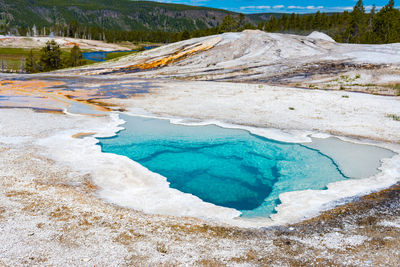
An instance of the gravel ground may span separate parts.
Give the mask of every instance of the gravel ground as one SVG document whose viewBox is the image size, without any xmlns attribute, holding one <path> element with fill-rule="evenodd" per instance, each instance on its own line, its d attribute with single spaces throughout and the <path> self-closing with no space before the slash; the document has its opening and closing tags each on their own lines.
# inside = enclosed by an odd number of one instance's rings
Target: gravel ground
<svg viewBox="0 0 400 267">
<path fill-rule="evenodd" d="M 193 218 L 149 215 L 108 203 L 98 197 L 98 187 L 92 183 L 93 178 L 90 172 L 76 171 L 45 156 L 46 148 L 37 144 L 37 140 L 70 128 L 81 129 L 84 123 L 88 129 L 105 118 L 76 117 L 57 114 L 37 113 L 30 110 L 4 109 L 0 111 L 1 126 L 0 157 L 0 263 L 5 266 L 28 265 L 82 266 L 151 265 L 248 266 L 352 265 L 363 266 L 395 266 L 399 261 L 399 237 L 400 193 L 399 186 L 361 198 L 357 201 L 324 213 L 318 217 L 298 224 L 258 229 L 245 229 Z"/>
</svg>

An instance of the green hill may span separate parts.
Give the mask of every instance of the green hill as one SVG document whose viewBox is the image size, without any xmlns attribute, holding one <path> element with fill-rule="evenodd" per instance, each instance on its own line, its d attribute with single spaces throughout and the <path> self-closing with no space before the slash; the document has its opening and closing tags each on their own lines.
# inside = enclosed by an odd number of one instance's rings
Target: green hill
<svg viewBox="0 0 400 267">
<path fill-rule="evenodd" d="M 225 10 L 203 7 L 145 1 L 115 0 L 4 0 L 0 0 L 0 25 L 4 28 L 21 27 L 31 27 L 35 25 L 38 27 L 47 27 L 57 25 L 65 25 L 73 21 L 77 21 L 80 25 L 95 26 L 106 29 L 131 30 L 139 31 L 143 30 L 176 32 L 186 30 L 190 31 L 218 26 L 225 16 L 233 13 Z M 253 22 L 251 18 L 247 17 L 247 22 Z"/>
<path fill-rule="evenodd" d="M 252 22 L 252 23 L 257 25 L 259 23 L 264 22 L 270 19 L 271 16 L 273 16 L 277 18 L 279 18 L 285 13 L 257 13 L 255 14 L 250 14 L 246 15 L 247 19 Z"/>
</svg>

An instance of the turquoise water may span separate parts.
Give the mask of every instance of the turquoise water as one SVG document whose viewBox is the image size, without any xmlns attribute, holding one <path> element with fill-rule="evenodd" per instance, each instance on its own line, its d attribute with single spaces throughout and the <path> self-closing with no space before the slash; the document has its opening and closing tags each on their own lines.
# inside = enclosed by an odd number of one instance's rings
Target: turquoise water
<svg viewBox="0 0 400 267">
<path fill-rule="evenodd" d="M 309 189 L 324 189 L 328 183 L 347 179 L 340 171 L 332 159 L 316 150 L 311 149 L 299 144 L 295 144 L 278 142 L 254 135 L 244 130 L 222 128 L 214 125 L 200 126 L 191 126 L 175 125 L 166 120 L 154 119 L 120 115 L 126 122 L 125 129 L 112 138 L 99 138 L 102 151 L 126 156 L 155 172 L 165 176 L 169 182 L 171 187 L 197 196 L 203 200 L 221 206 L 233 208 L 242 211 L 242 216 L 251 217 L 266 217 L 274 213 L 274 209 L 279 202 L 278 195 L 284 192 Z"/>
<path fill-rule="evenodd" d="M 102 62 L 106 60 L 107 53 L 108 54 L 109 54 L 121 52 L 136 52 L 140 50 L 119 50 L 117 51 L 102 51 L 86 52 L 82 53 L 83 58 L 87 60 L 90 60 L 98 62 Z M 149 50 L 154 48 L 157 46 L 145 46 L 144 48 L 145 50 Z"/>
</svg>

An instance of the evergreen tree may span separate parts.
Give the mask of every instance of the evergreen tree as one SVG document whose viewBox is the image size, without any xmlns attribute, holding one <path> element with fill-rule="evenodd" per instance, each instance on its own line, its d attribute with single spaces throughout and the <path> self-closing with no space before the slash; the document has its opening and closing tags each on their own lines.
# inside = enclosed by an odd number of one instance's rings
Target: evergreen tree
<svg viewBox="0 0 400 267">
<path fill-rule="evenodd" d="M 400 11 L 395 8 L 395 4 L 393 0 L 389 0 L 388 4 L 377 12 L 375 6 L 368 15 L 365 10 L 362 0 L 358 0 L 351 12 L 345 11 L 341 13 L 325 13 L 317 12 L 313 14 L 284 14 L 271 16 L 265 21 L 258 23 L 257 28 L 268 32 L 275 32 L 292 33 L 306 35 L 315 30 L 321 31 L 329 35 L 338 42 L 361 43 L 383 43 L 400 42 Z M 208 28 L 192 31 L 179 21 L 176 21 L 178 31 L 174 32 L 162 31 L 146 31 L 145 29 L 137 31 L 129 31 L 106 28 L 110 21 L 104 19 L 103 26 L 80 25 L 74 17 L 69 21 L 58 20 L 53 26 L 39 25 L 34 30 L 31 25 L 25 25 L 17 26 L 13 29 L 5 28 L 0 27 L 0 31 L 13 31 L 20 35 L 32 36 L 36 32 L 47 35 L 66 36 L 100 40 L 106 40 L 110 42 L 128 41 L 133 42 L 144 42 L 167 43 L 179 41 L 194 37 L 198 37 L 216 34 L 224 32 L 232 32 L 241 31 L 245 29 L 252 29 L 255 27 L 245 21 L 249 19 L 243 14 L 236 16 L 229 14 L 223 20 L 220 25 L 216 25 L 212 28 Z M 166 18 L 163 24 L 171 23 Z M 27 59 L 25 64 L 29 65 L 31 60 Z M 55 68 L 53 63 L 51 69 Z M 65 63 L 69 60 L 65 58 Z M 55 60 L 54 63 L 59 61 Z"/>
<path fill-rule="evenodd" d="M 86 64 L 86 62 L 83 57 L 82 53 L 79 47 L 80 46 L 75 45 L 74 46 L 71 50 L 70 55 L 68 61 L 68 66 L 72 67 L 81 66 L 85 64 Z"/>
<path fill-rule="evenodd" d="M 35 60 L 32 49 L 29 54 L 29 55 L 25 63 L 25 71 L 29 73 L 35 73 L 39 71 L 40 69 L 38 65 Z"/>
<path fill-rule="evenodd" d="M 53 40 L 46 43 L 46 46 L 41 49 L 40 64 L 44 72 L 45 71 L 50 71 L 55 70 L 61 68 L 62 64 L 61 63 L 61 50 L 58 44 Z"/>
<path fill-rule="evenodd" d="M 246 18 L 244 14 L 240 13 L 238 19 L 239 19 L 238 23 L 238 27 L 241 28 L 243 28 L 245 26 L 245 22 Z"/>
<path fill-rule="evenodd" d="M 239 25 L 239 23 L 235 18 L 230 15 L 226 15 L 228 16 L 225 16 L 221 24 L 220 29 L 221 32 L 231 32 L 237 29 Z"/>
<path fill-rule="evenodd" d="M 364 36 L 366 28 L 366 20 L 365 11 L 362 0 L 358 0 L 358 1 L 354 7 L 353 10 L 350 14 L 350 22 L 349 26 L 347 30 L 348 42 L 356 43 L 360 43 L 362 40 Z"/>
<path fill-rule="evenodd" d="M 183 31 L 181 36 L 181 40 L 186 40 L 191 38 L 189 31 L 185 30 L 186 31 Z"/>
<path fill-rule="evenodd" d="M 389 3 L 385 6 L 378 12 L 374 21 L 373 29 L 377 37 L 377 42 L 381 43 L 385 43 L 400 42 L 400 11 L 394 8 L 394 0 L 389 0 Z"/>
<path fill-rule="evenodd" d="M 373 26 L 374 19 L 376 15 L 376 7 L 374 4 L 368 16 L 367 22 L 366 25 L 366 30 L 364 36 L 364 37 L 362 40 L 363 43 L 367 43 L 372 44 L 376 42 L 376 35 L 374 31 Z"/>
<path fill-rule="evenodd" d="M 277 20 L 275 16 L 271 16 L 269 22 L 265 28 L 266 31 L 271 32 L 275 32 L 279 30 L 279 25 Z"/>
<path fill-rule="evenodd" d="M 375 4 L 373 5 L 368 18 L 368 28 L 372 30 L 373 24 L 373 20 L 376 14 L 376 6 Z"/>
<path fill-rule="evenodd" d="M 322 17 L 320 12 L 319 10 L 315 13 L 312 25 L 312 29 L 315 30 L 320 30 L 322 28 L 323 20 L 322 22 Z"/>
</svg>

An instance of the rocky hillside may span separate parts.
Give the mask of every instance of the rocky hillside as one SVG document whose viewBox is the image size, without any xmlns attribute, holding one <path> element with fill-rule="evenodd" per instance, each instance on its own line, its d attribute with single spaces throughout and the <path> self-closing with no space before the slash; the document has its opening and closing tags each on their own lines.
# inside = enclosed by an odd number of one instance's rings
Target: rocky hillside
<svg viewBox="0 0 400 267">
<path fill-rule="evenodd" d="M 96 26 L 107 29 L 130 30 L 176 31 L 203 29 L 217 26 L 227 14 L 233 14 L 229 11 L 211 8 L 162 3 L 147 1 L 113 0 L 6 0 L 0 0 L 0 26 L 16 27 L 20 26 L 29 27 L 35 25 L 39 27 L 44 27 L 53 26 L 57 24 L 67 24 L 73 21 L 77 21 L 80 25 Z M 252 18 L 246 17 L 247 22 L 253 22 Z"/>
</svg>

